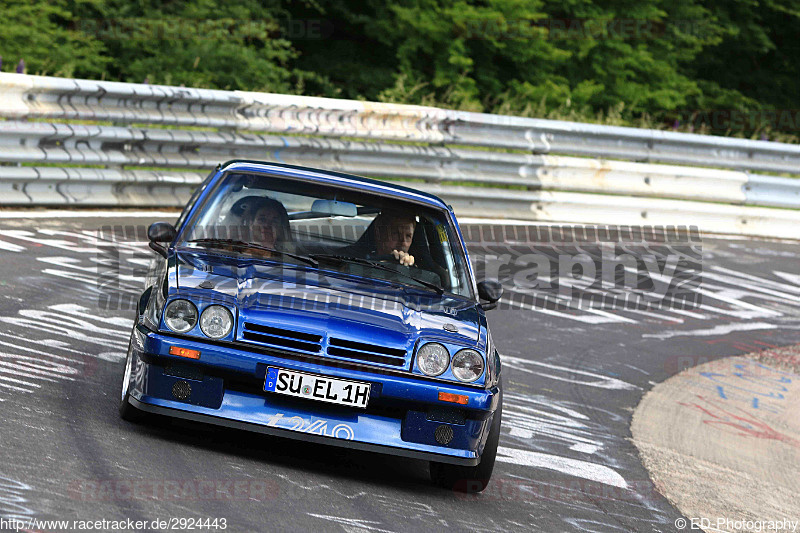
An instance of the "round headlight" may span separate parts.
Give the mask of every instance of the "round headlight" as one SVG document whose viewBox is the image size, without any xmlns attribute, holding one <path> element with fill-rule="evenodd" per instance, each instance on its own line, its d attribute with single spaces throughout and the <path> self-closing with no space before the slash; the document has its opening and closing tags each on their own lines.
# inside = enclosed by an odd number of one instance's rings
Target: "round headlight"
<svg viewBox="0 0 800 533">
<path fill-rule="evenodd" d="M 200 328 L 205 335 L 211 338 L 218 339 L 224 337 L 231 331 L 233 322 L 232 315 L 228 309 L 220 305 L 211 305 L 204 310 L 200 319 Z"/>
<path fill-rule="evenodd" d="M 418 366 L 423 373 L 429 376 L 437 376 L 441 374 L 447 369 L 449 362 L 449 353 L 443 345 L 436 343 L 428 343 L 421 347 L 417 353 L 417 362 Z"/>
<path fill-rule="evenodd" d="M 474 350 L 468 349 L 458 351 L 453 358 L 452 367 L 452 371 L 455 377 L 461 381 L 466 382 L 471 382 L 476 380 L 482 375 L 484 368 L 484 364 L 483 359 L 479 353 Z"/>
<path fill-rule="evenodd" d="M 198 312 L 194 304 L 187 300 L 181 299 L 177 299 L 168 304 L 164 312 L 164 320 L 167 326 L 173 331 L 179 333 L 184 333 L 189 331 L 196 325 L 198 318 Z"/>
</svg>

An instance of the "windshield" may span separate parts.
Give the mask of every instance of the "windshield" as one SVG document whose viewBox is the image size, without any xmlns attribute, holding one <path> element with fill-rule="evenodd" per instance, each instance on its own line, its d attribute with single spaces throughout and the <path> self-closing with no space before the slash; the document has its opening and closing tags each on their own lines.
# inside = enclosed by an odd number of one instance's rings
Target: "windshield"
<svg viewBox="0 0 800 533">
<path fill-rule="evenodd" d="M 259 174 L 227 173 L 217 185 L 182 231 L 179 246 L 208 249 L 244 257 L 289 263 L 414 286 L 422 289 L 472 298 L 465 255 L 444 211 L 380 195 Z"/>
</svg>

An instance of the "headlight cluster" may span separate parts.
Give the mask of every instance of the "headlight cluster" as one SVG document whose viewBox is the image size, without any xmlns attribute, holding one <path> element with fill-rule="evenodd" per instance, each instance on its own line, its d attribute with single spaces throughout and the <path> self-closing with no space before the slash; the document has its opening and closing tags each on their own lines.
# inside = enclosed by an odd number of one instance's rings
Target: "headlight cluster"
<svg viewBox="0 0 800 533">
<path fill-rule="evenodd" d="M 224 337 L 232 330 L 233 318 L 230 312 L 226 307 L 219 305 L 209 305 L 200 316 L 196 307 L 190 300 L 176 299 L 168 304 L 164 312 L 164 322 L 170 330 L 179 333 L 185 333 L 193 329 L 197 324 L 199 319 L 201 331 L 207 336 L 214 339 L 219 339 Z"/>
<path fill-rule="evenodd" d="M 451 364 L 453 374 L 461 381 L 468 382 L 475 381 L 483 372 L 484 366 L 483 359 L 479 353 L 470 349 L 465 349 L 456 353 Z"/>
<path fill-rule="evenodd" d="M 417 353 L 417 360 L 420 370 L 428 376 L 437 376 L 443 373 L 448 367 L 450 360 L 449 352 L 443 345 L 436 343 L 428 343 L 421 347 Z"/>
<path fill-rule="evenodd" d="M 451 362 L 448 350 L 441 344 L 433 342 L 423 345 L 417 352 L 417 365 L 422 372 L 429 376 L 439 376 L 450 367 L 454 376 L 462 382 L 472 382 L 476 380 L 482 375 L 484 368 L 483 358 L 477 351 L 470 349 L 462 349 L 456 353 Z"/>
<path fill-rule="evenodd" d="M 221 305 L 211 305 L 205 309 L 200 318 L 200 327 L 204 334 L 211 338 L 218 339 L 227 335 L 231 331 L 233 319 L 229 310 Z"/>
</svg>

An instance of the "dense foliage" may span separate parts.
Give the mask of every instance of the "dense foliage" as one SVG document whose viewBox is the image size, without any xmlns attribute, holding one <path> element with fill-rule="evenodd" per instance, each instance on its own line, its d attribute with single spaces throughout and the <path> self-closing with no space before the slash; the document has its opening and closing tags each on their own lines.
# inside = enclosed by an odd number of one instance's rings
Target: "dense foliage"
<svg viewBox="0 0 800 533">
<path fill-rule="evenodd" d="M 4 16 L 0 45 L 4 71 L 13 71 L 22 58 L 29 73 L 206 87 L 292 93 L 435 105 L 467 110 L 656 126 L 667 126 L 775 138 L 798 133 L 794 110 L 800 87 L 800 8 L 795 0 L 399 0 L 218 1 L 92 0 L 0 0 Z"/>
</svg>

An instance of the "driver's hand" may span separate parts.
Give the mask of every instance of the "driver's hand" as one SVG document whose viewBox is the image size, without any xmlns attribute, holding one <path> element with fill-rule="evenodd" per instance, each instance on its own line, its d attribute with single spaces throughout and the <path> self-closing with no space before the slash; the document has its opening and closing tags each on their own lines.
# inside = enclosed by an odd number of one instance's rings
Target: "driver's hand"
<svg viewBox="0 0 800 533">
<path fill-rule="evenodd" d="M 414 265 L 415 260 L 413 255 L 411 255 L 404 251 L 392 250 L 392 256 L 399 261 L 401 265 L 410 266 Z"/>
</svg>

